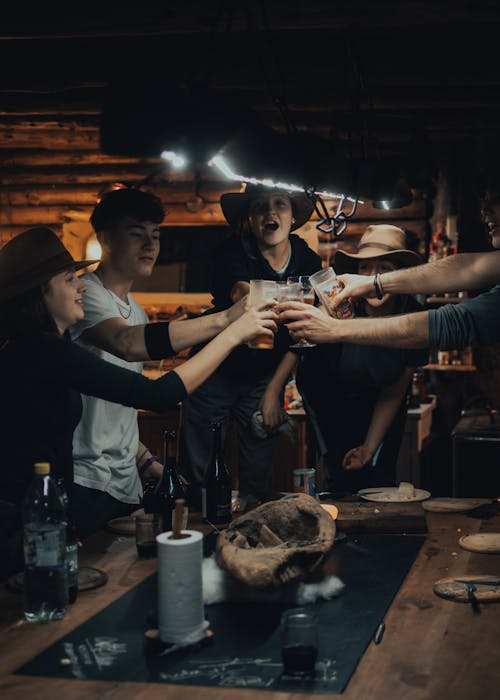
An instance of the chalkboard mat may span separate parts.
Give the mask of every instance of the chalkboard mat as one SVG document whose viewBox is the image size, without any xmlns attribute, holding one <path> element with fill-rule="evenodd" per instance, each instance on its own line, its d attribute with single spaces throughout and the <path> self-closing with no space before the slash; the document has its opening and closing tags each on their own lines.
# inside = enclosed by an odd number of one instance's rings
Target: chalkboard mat
<svg viewBox="0 0 500 700">
<path fill-rule="evenodd" d="M 206 607 L 206 615 L 214 634 L 213 641 L 200 650 L 166 655 L 143 636 L 155 612 L 157 577 L 153 575 L 23 666 L 17 673 L 29 675 L 117 681 L 148 682 L 203 686 L 216 686 L 331 694 L 343 691 L 418 553 L 425 537 L 375 534 L 352 536 L 333 549 L 327 572 L 338 575 L 347 586 L 339 598 L 315 604 L 319 620 L 319 654 L 315 679 L 297 680 L 282 676 L 279 625 L 280 615 L 287 606 L 273 603 L 224 603 Z M 70 659 L 72 663 L 64 666 L 60 659 Z"/>
</svg>

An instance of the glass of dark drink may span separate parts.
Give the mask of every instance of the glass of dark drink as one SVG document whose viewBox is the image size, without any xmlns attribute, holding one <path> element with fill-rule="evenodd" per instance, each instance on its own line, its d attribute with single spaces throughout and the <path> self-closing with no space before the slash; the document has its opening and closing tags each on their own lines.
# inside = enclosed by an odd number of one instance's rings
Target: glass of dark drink
<svg viewBox="0 0 500 700">
<path fill-rule="evenodd" d="M 318 654 L 318 621 L 314 612 L 303 608 L 294 608 L 283 612 L 281 619 L 281 649 L 285 675 L 302 677 L 313 676 L 315 672 L 315 666 Z"/>
<path fill-rule="evenodd" d="M 156 536 L 158 533 L 158 519 L 156 515 L 152 513 L 141 513 L 135 517 L 136 529 L 136 544 L 138 556 L 142 558 L 157 557 L 157 551 Z"/>
</svg>

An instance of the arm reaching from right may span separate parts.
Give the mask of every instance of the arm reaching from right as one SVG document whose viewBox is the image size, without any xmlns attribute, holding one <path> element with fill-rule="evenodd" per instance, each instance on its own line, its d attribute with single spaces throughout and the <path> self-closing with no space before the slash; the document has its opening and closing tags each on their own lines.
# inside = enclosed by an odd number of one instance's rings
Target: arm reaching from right
<svg viewBox="0 0 500 700">
<path fill-rule="evenodd" d="M 477 253 L 466 253 L 449 256 L 440 260 L 410 268 L 396 270 L 382 274 L 379 278 L 384 293 L 397 294 L 427 294 L 478 289 L 500 283 L 500 251 Z M 363 297 L 368 298 L 375 297 L 374 278 L 361 275 L 344 274 L 337 277 L 344 287 L 333 300 L 334 309 L 347 298 Z"/>
<path fill-rule="evenodd" d="M 427 311 L 389 317 L 369 318 L 337 319 L 331 317 L 319 308 L 297 302 L 289 302 L 278 305 L 279 317 L 280 322 L 285 323 L 294 341 L 303 338 L 310 342 L 319 344 L 326 343 L 347 342 L 388 347 L 413 348 L 424 348 L 429 346 L 428 313 Z"/>
</svg>

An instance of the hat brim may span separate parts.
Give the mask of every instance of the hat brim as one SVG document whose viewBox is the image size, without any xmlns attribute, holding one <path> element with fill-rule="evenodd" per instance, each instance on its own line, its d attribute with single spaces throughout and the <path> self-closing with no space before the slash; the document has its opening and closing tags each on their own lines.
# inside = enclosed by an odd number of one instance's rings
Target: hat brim
<svg viewBox="0 0 500 700">
<path fill-rule="evenodd" d="M 353 254 L 340 250 L 336 251 L 334 263 L 336 274 L 357 273 L 359 262 L 369 260 L 388 260 L 399 267 L 412 267 L 423 263 L 423 261 L 420 255 L 410 250 L 402 249 L 378 254 L 368 253 L 370 252 Z"/>
<path fill-rule="evenodd" d="M 226 220 L 231 227 L 235 228 L 238 224 L 248 213 L 248 209 L 251 201 L 257 197 L 262 196 L 262 192 L 244 192 L 238 193 L 234 192 L 221 195 L 220 203 L 222 211 Z M 287 196 L 291 201 L 295 221 L 291 226 L 290 230 L 293 231 L 301 227 L 308 221 L 312 214 L 314 208 L 312 203 L 305 194 L 283 191 L 279 190 L 279 192 Z M 270 194 L 277 191 L 269 188 Z"/>
<path fill-rule="evenodd" d="M 7 301 L 41 285 L 48 281 L 53 277 L 67 270 L 71 269 L 77 271 L 100 262 L 100 260 L 84 260 L 80 261 L 67 262 L 46 272 L 34 276 L 28 279 L 22 279 L 17 283 L 0 289 L 0 302 Z"/>
</svg>

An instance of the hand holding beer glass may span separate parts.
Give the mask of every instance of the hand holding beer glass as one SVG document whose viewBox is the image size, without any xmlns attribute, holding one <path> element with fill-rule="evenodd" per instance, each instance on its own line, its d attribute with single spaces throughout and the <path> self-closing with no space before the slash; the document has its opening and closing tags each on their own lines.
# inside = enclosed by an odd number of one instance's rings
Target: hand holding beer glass
<svg viewBox="0 0 500 700">
<path fill-rule="evenodd" d="M 310 277 L 297 275 L 298 276 L 289 276 L 287 279 L 287 284 L 292 287 L 297 284 L 301 286 L 301 298 L 289 298 L 289 300 L 300 301 L 306 304 L 314 305 L 315 299 L 315 293 L 310 281 Z M 304 337 L 289 347 L 296 348 L 302 348 L 315 347 L 316 345 L 307 341 Z"/>
<path fill-rule="evenodd" d="M 254 307 L 260 306 L 266 302 L 277 302 L 277 296 L 278 286 L 276 282 L 268 280 L 250 280 L 249 304 Z M 274 336 L 260 335 L 247 342 L 250 349 L 272 349 L 274 346 Z"/>
</svg>

